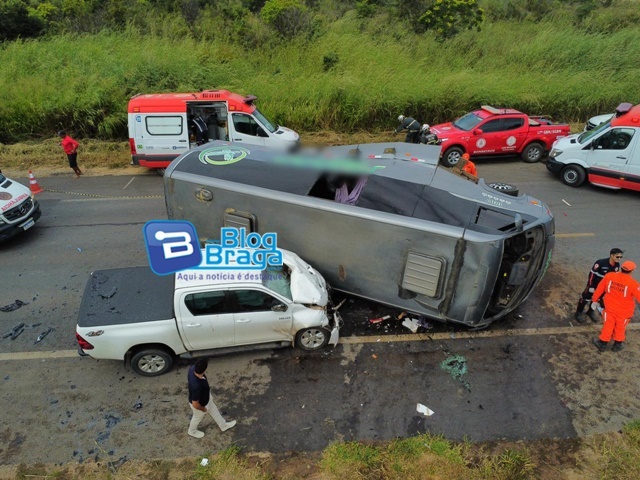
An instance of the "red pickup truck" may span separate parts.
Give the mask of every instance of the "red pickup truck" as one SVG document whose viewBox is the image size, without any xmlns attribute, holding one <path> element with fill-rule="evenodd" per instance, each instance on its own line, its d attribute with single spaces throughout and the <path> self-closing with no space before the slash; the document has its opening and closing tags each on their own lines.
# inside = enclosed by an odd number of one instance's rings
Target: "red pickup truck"
<svg viewBox="0 0 640 480">
<path fill-rule="evenodd" d="M 431 132 L 436 134 L 442 146 L 442 164 L 450 167 L 456 165 L 463 153 L 468 153 L 473 157 L 508 155 L 520 155 L 523 161 L 529 163 L 539 162 L 545 152 L 550 150 L 553 143 L 558 138 L 569 135 L 570 127 L 565 124 L 555 124 L 544 117 L 527 115 L 514 109 L 499 109 L 489 106 L 483 106 L 478 110 L 473 111 L 452 122 L 431 126 Z"/>
</svg>

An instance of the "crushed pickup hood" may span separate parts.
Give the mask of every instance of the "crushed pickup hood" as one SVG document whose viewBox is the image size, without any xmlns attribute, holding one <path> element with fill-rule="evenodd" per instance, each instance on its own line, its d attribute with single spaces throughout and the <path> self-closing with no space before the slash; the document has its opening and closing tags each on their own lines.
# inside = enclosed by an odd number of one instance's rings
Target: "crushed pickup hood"
<svg viewBox="0 0 640 480">
<path fill-rule="evenodd" d="M 297 303 L 304 304 L 313 304 L 323 307 L 327 305 L 328 301 L 328 294 L 325 280 L 319 273 L 297 255 L 287 250 L 284 254 L 283 261 L 291 270 L 291 288 L 292 300 Z"/>
</svg>

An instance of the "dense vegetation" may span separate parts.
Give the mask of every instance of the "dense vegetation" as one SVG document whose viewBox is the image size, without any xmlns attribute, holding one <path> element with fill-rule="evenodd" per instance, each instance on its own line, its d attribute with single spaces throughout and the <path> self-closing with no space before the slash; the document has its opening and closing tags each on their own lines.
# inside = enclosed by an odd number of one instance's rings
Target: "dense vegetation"
<svg viewBox="0 0 640 480">
<path fill-rule="evenodd" d="M 590 115 L 611 111 L 620 101 L 638 101 L 640 10 L 632 0 L 264 0 L 0 0 L 0 127 L 0 142 L 9 143 L 50 136 L 61 127 L 80 137 L 126 139 L 126 102 L 134 93 L 224 88 L 258 96 L 260 109 L 277 122 L 302 131 L 328 130 L 347 131 L 389 129 L 400 112 L 430 123 L 447 120 L 481 104 L 509 106 L 567 121 L 583 120 Z"/>
</svg>

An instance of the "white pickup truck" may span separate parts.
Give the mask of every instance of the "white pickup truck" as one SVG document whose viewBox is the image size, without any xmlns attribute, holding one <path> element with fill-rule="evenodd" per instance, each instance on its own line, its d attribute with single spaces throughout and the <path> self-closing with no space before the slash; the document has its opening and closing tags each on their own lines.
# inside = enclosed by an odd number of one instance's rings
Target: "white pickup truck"
<svg viewBox="0 0 640 480">
<path fill-rule="evenodd" d="M 99 359 L 125 360 L 137 374 L 156 377 L 172 369 L 175 356 L 190 358 L 215 355 L 259 348 L 273 348 L 293 345 L 304 350 L 317 350 L 329 344 L 336 345 L 342 320 L 332 307 L 326 282 L 319 273 L 294 253 L 282 249 L 283 267 L 270 267 L 266 270 L 221 270 L 203 269 L 185 270 L 169 276 L 157 276 L 147 266 L 98 271 L 92 273 L 85 290 L 79 312 L 76 334 L 80 354 Z"/>
</svg>

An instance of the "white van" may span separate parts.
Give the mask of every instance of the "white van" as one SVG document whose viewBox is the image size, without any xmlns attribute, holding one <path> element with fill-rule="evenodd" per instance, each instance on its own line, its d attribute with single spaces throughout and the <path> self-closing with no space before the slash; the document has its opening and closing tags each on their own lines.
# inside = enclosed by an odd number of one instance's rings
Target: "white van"
<svg viewBox="0 0 640 480">
<path fill-rule="evenodd" d="M 129 140 L 133 164 L 151 168 L 165 169 L 171 161 L 197 145 L 196 141 L 201 137 L 206 141 L 219 140 L 279 148 L 286 150 L 295 149 L 299 144 L 299 135 L 293 130 L 274 124 L 258 110 L 254 103 L 258 99 L 253 95 L 244 96 L 225 90 L 209 90 L 197 93 L 142 94 L 131 98 L 128 105 L 128 122 Z"/>
<path fill-rule="evenodd" d="M 28 188 L 21 184 L 4 176 L 0 170 L 0 242 L 32 227 L 41 215 L 40 207 Z"/>
<path fill-rule="evenodd" d="M 640 191 L 640 105 L 621 104 L 616 111 L 616 115 L 609 121 L 589 131 L 559 139 L 553 145 L 547 164 L 547 169 L 553 173 L 559 174 L 562 182 L 569 186 L 578 187 L 587 180 L 594 185 L 614 189 L 627 189 Z"/>
</svg>

